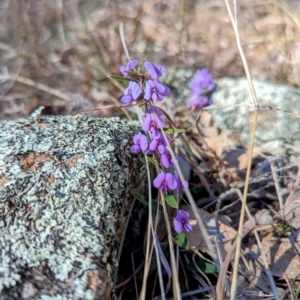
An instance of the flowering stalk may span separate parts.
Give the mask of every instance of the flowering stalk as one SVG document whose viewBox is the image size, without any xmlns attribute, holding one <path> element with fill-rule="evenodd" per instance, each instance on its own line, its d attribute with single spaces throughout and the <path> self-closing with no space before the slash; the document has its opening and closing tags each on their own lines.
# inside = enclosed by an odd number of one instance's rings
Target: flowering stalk
<svg viewBox="0 0 300 300">
<path fill-rule="evenodd" d="M 199 69 L 195 74 L 190 85 L 191 93 L 191 95 L 188 101 L 187 106 L 190 107 L 194 107 L 197 109 L 201 109 L 206 106 L 209 106 L 211 103 L 211 99 L 212 93 L 216 90 L 217 86 L 212 76 L 206 68 L 202 69 Z"/>
<path fill-rule="evenodd" d="M 160 165 L 160 172 L 153 181 L 153 186 L 160 190 L 167 195 L 166 199 L 170 199 L 169 192 L 178 191 L 188 187 L 188 181 L 182 182 L 175 171 L 173 175 L 170 171 L 165 170 L 176 164 L 177 160 L 173 159 L 171 154 L 167 147 L 172 141 L 171 137 L 162 131 L 166 127 L 166 123 L 164 119 L 164 113 L 159 107 L 155 106 L 155 103 L 163 101 L 165 97 L 169 96 L 171 89 L 159 81 L 160 77 L 164 74 L 165 70 L 163 66 L 156 66 L 152 63 L 147 61 L 144 63 L 145 71 L 141 72 L 135 69 L 138 63 L 136 60 L 132 60 L 125 66 L 121 66 L 120 70 L 124 77 L 131 81 L 125 91 L 124 95 L 121 97 L 121 101 L 126 104 L 130 104 L 142 101 L 145 103 L 145 112 L 143 116 L 144 120 L 142 127 L 144 133 L 140 132 L 133 137 L 133 144 L 131 147 L 131 153 L 138 154 L 142 152 L 148 155 L 152 155 Z M 178 233 L 185 231 L 190 231 L 192 228 L 188 221 L 190 215 L 183 210 L 179 210 L 173 222 L 174 230 Z M 182 226 L 177 225 L 181 221 Z M 173 206 L 166 200 L 169 205 Z"/>
</svg>

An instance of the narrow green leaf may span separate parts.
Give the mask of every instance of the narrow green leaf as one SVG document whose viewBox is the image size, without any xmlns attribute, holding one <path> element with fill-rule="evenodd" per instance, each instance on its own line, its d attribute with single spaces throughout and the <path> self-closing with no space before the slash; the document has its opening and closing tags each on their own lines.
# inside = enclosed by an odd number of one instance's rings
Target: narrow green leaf
<svg viewBox="0 0 300 300">
<path fill-rule="evenodd" d="M 189 243 L 187 238 L 185 234 L 186 233 L 174 233 L 174 237 L 175 241 L 177 244 L 178 245 L 183 248 L 189 249 Z"/>
<path fill-rule="evenodd" d="M 178 204 L 174 196 L 172 195 L 167 195 L 165 199 L 166 199 L 166 201 L 169 205 L 170 206 L 174 208 L 178 208 Z"/>
<path fill-rule="evenodd" d="M 196 264 L 198 268 L 206 274 L 210 274 L 218 272 L 218 267 L 216 265 L 206 262 L 200 261 L 196 261 Z M 188 263 L 186 266 L 188 269 L 194 272 L 196 272 L 198 271 L 194 263 Z"/>
<path fill-rule="evenodd" d="M 110 75 L 107 77 L 114 79 L 118 81 L 126 84 L 130 82 L 130 81 L 134 81 L 133 79 L 129 78 L 116 75 Z"/>
<path fill-rule="evenodd" d="M 164 133 L 168 134 L 181 133 L 186 131 L 183 129 L 171 128 L 167 128 L 163 130 L 164 132 Z"/>
<path fill-rule="evenodd" d="M 143 204 L 149 207 L 149 203 L 145 200 L 144 200 L 143 196 L 138 193 L 134 192 L 131 194 L 133 194 L 135 198 Z M 157 202 L 158 201 L 152 200 L 152 210 L 156 210 L 155 211 L 158 209 L 159 211 L 163 211 L 163 209 L 162 205 Z"/>
<path fill-rule="evenodd" d="M 148 206 L 149 205 L 147 201 L 144 200 L 143 196 L 138 193 L 134 192 L 131 194 L 133 194 L 135 198 L 145 205 Z"/>
<path fill-rule="evenodd" d="M 156 160 L 152 157 L 147 155 L 148 156 L 146 156 L 148 161 L 153 164 L 156 165 L 157 164 Z"/>
<path fill-rule="evenodd" d="M 152 209 L 155 211 L 159 210 L 157 211 L 163 211 L 163 209 L 162 205 L 157 202 L 158 201 L 152 200 Z"/>
</svg>

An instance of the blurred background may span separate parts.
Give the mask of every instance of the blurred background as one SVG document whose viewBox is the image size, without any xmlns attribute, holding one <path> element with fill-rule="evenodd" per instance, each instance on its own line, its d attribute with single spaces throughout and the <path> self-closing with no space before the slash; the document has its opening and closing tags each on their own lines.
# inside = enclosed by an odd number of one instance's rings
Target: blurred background
<svg viewBox="0 0 300 300">
<path fill-rule="evenodd" d="M 40 106 L 46 106 L 42 114 L 76 114 L 94 107 L 117 103 L 123 92 L 106 76 L 110 74 L 120 74 L 119 65 L 127 63 L 119 34 L 120 22 L 124 27 L 124 34 L 131 58 L 137 59 L 142 63 L 147 60 L 164 65 L 168 72 L 169 84 L 179 92 L 186 88 L 185 81 L 177 81 L 172 79 L 183 75 L 182 70 L 189 70 L 191 75 L 197 68 L 207 66 L 215 78 L 245 76 L 231 23 L 223 0 L 197 1 L 155 0 L 151 1 L 133 0 L 98 0 L 43 0 L 20 1 L 16 0 L 0 0 L 0 119 L 14 119 L 27 116 Z M 248 61 L 250 70 L 254 78 L 300 87 L 300 4 L 299 0 L 273 1 L 262 0 L 258 1 L 243 0 L 238 2 L 238 19 L 240 39 Z M 120 114 L 121 110 L 102 109 L 94 113 L 95 116 L 107 117 Z M 189 74 L 184 80 L 189 80 Z"/>
</svg>

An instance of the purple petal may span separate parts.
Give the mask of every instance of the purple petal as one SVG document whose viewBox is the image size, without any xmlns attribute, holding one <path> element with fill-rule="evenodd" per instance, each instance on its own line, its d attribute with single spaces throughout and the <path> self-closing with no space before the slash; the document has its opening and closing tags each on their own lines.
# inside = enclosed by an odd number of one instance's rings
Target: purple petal
<svg viewBox="0 0 300 300">
<path fill-rule="evenodd" d="M 169 150 L 165 149 L 164 153 L 161 155 L 160 159 L 162 164 L 165 168 L 169 168 L 172 165 L 174 165 L 178 163 L 177 159 L 173 160 L 171 154 Z M 176 172 L 175 171 L 175 175 L 174 176 L 177 182 L 177 188 L 175 189 L 178 189 L 178 181 L 176 175 L 178 176 Z"/>
<path fill-rule="evenodd" d="M 215 84 L 212 76 L 207 69 L 201 69 L 196 72 L 190 85 L 191 88 L 194 93 L 201 93 L 207 91 L 211 91 L 215 88 Z"/>
<path fill-rule="evenodd" d="M 159 140 L 154 140 L 156 139 L 152 140 L 149 146 L 149 150 L 154 151 L 156 151 L 159 143 Z"/>
<path fill-rule="evenodd" d="M 165 70 L 165 67 L 161 65 L 158 65 L 156 68 L 161 75 L 163 75 Z"/>
<path fill-rule="evenodd" d="M 151 113 L 151 117 L 153 121 L 154 119 L 157 126 L 157 128 L 164 128 L 166 126 L 166 122 L 162 119 L 158 117 L 155 113 Z"/>
<path fill-rule="evenodd" d="M 178 210 L 177 213 L 176 218 L 179 218 L 181 220 L 188 220 L 190 217 L 190 215 L 187 211 L 183 210 Z"/>
<path fill-rule="evenodd" d="M 158 99 L 158 97 L 157 93 L 152 93 L 152 99 L 155 103 Z"/>
<path fill-rule="evenodd" d="M 161 144 L 157 147 L 157 149 L 161 155 L 162 154 L 166 151 L 166 149 L 165 145 Z"/>
<path fill-rule="evenodd" d="M 138 61 L 136 60 L 131 60 L 127 65 L 128 70 L 133 69 L 138 63 Z"/>
<path fill-rule="evenodd" d="M 146 118 L 143 124 L 142 125 L 142 129 L 145 131 L 150 131 L 151 127 L 151 121 L 152 123 L 151 114 L 146 114 Z"/>
<path fill-rule="evenodd" d="M 133 145 L 133 147 L 132 145 L 130 149 L 132 153 L 137 154 L 141 152 L 141 147 L 138 145 Z"/>
<path fill-rule="evenodd" d="M 143 134 L 140 132 L 138 132 L 135 136 L 134 134 L 133 140 L 134 144 L 139 144 L 141 137 Z"/>
<path fill-rule="evenodd" d="M 154 85 L 159 94 L 160 94 L 164 95 L 166 88 L 166 86 L 162 84 L 158 81 L 154 81 L 155 85 Z"/>
<path fill-rule="evenodd" d="M 144 66 L 148 74 L 154 79 L 155 79 L 163 75 L 165 68 L 163 66 L 159 66 L 155 67 L 153 63 L 146 61 L 144 64 Z"/>
<path fill-rule="evenodd" d="M 188 101 L 187 106 L 190 107 L 196 106 L 196 107 L 200 109 L 208 105 L 209 104 L 209 100 L 208 97 L 203 95 L 197 96 L 193 95 Z"/>
<path fill-rule="evenodd" d="M 132 61 L 128 62 L 126 66 L 120 66 L 120 71 L 124 77 L 129 77 L 128 71 L 132 70 L 138 63 L 138 61 L 136 60 L 130 60 Z"/>
<path fill-rule="evenodd" d="M 165 168 L 169 168 L 171 164 L 171 162 L 168 155 L 164 153 L 164 154 L 161 155 L 160 160 L 162 164 Z"/>
<path fill-rule="evenodd" d="M 165 89 L 163 94 L 165 97 L 169 96 L 171 91 L 170 92 L 170 88 L 168 86 L 164 85 Z"/>
<path fill-rule="evenodd" d="M 166 175 L 166 179 L 165 180 L 167 184 L 167 187 L 171 190 L 172 190 L 176 189 L 177 185 L 177 182 L 175 178 L 171 173 L 167 173 Z"/>
<path fill-rule="evenodd" d="M 133 102 L 134 100 L 132 96 L 133 95 L 128 94 L 126 95 L 125 95 L 121 97 L 121 102 L 126 103 L 124 104 L 129 104 Z"/>
<path fill-rule="evenodd" d="M 189 185 L 187 181 L 182 182 L 180 179 L 180 178 L 177 172 L 175 170 L 174 175 L 174 176 L 177 182 L 177 186 L 176 190 L 181 190 L 188 187 Z"/>
<path fill-rule="evenodd" d="M 126 66 L 120 66 L 120 68 L 119 69 L 123 76 L 126 77 L 127 73 L 128 72 L 124 72 L 126 71 Z"/>
<path fill-rule="evenodd" d="M 174 229 L 177 233 L 181 233 L 183 230 L 183 225 L 181 221 L 180 219 L 180 221 L 175 218 L 173 221 Z"/>
<path fill-rule="evenodd" d="M 153 181 L 154 188 L 155 187 L 159 189 L 161 189 L 164 184 L 166 175 L 164 172 L 160 172 L 162 173 L 159 173 Z"/>
<path fill-rule="evenodd" d="M 164 127 L 166 123 L 162 120 L 158 118 L 157 117 L 157 116 L 151 113 L 149 113 L 145 114 L 145 116 L 146 118 L 142 126 L 143 130 L 145 131 L 149 131 L 151 128 L 156 129 L 160 129 Z"/>
<path fill-rule="evenodd" d="M 129 85 L 131 86 L 131 93 L 134 100 L 138 99 L 138 98 L 140 95 L 142 91 L 140 85 L 133 81 L 131 81 Z"/>
<path fill-rule="evenodd" d="M 161 138 L 161 134 L 160 131 L 159 131 L 156 129 L 152 127 L 151 127 L 150 131 L 151 133 L 152 139 L 159 139 Z"/>
<path fill-rule="evenodd" d="M 143 135 L 140 140 L 140 146 L 142 150 L 142 151 L 146 151 L 148 148 L 148 140 L 146 136 L 144 135 Z"/>
<path fill-rule="evenodd" d="M 146 81 L 145 91 L 144 98 L 146 100 L 150 100 L 152 95 L 152 91 L 151 93 L 152 87 L 151 83 L 152 82 Z"/>
<path fill-rule="evenodd" d="M 160 108 L 156 107 L 158 106 L 149 105 L 147 108 L 147 112 L 149 113 L 153 113 L 157 115 L 159 117 L 160 117 L 165 114 L 164 113 Z"/>
<path fill-rule="evenodd" d="M 189 232 L 192 231 L 192 227 L 188 222 L 183 225 L 185 230 L 185 231 Z"/>
</svg>

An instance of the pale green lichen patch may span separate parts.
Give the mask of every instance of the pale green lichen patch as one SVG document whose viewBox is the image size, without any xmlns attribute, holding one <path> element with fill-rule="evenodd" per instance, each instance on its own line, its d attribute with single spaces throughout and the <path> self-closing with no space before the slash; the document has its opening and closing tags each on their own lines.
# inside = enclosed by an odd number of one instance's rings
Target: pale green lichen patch
<svg viewBox="0 0 300 300">
<path fill-rule="evenodd" d="M 110 288 L 110 280 L 114 267 L 117 248 L 117 224 L 124 223 L 131 196 L 131 191 L 137 187 L 140 181 L 140 173 L 142 162 L 130 153 L 130 147 L 133 134 L 137 131 L 136 127 L 118 119 L 97 119 L 85 116 L 75 117 L 41 117 L 37 119 L 20 120 L 16 122 L 0 122 L 0 287 L 1 295 L 9 295 L 13 293 L 21 299 L 21 294 L 35 294 L 30 299 L 95 299 Z M 94 272 L 93 282 L 101 282 L 95 287 L 89 277 L 89 272 Z"/>
<path fill-rule="evenodd" d="M 255 90 L 260 107 L 258 111 L 258 118 L 255 136 L 255 144 L 260 146 L 276 154 L 287 156 L 292 162 L 297 162 L 300 152 L 300 146 L 299 142 L 300 136 L 300 123 L 298 117 L 300 110 L 299 102 L 300 94 L 300 90 L 288 86 L 264 82 L 257 80 L 253 80 Z M 234 138 L 242 147 L 248 147 L 252 129 L 255 109 L 248 82 L 246 78 L 232 79 L 234 78 L 224 78 L 217 80 L 218 87 L 218 91 L 213 94 L 213 104 L 220 105 L 219 109 L 210 110 L 214 125 L 218 127 L 225 133 Z"/>
</svg>

